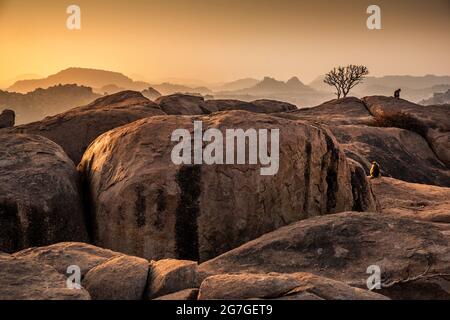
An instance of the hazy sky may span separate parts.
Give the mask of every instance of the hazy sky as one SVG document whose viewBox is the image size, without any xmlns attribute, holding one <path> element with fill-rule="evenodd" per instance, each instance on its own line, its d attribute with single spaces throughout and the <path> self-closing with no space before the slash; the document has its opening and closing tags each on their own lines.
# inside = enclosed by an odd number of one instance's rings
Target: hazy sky
<svg viewBox="0 0 450 320">
<path fill-rule="evenodd" d="M 330 1 L 272 0 L 131 0 L 124 1 L 87 0 L 0 0 L 0 85 L 22 74 L 37 74 L 45 76 L 71 66 L 105 69 L 123 72 L 128 75 L 140 74 L 149 81 L 169 77 L 202 79 L 208 81 L 225 81 L 243 77 L 262 77 L 268 75 L 284 80 L 294 75 L 307 83 L 336 65 L 352 63 L 368 65 L 372 75 L 399 74 L 450 74 L 450 0 L 397 0 L 393 1 L 337 0 Z M 72 32 L 66 28 L 66 7 L 74 3 L 81 7 L 82 30 Z M 367 8 L 371 4 L 380 5 L 382 15 L 382 30 L 371 31 L 366 28 Z"/>
</svg>

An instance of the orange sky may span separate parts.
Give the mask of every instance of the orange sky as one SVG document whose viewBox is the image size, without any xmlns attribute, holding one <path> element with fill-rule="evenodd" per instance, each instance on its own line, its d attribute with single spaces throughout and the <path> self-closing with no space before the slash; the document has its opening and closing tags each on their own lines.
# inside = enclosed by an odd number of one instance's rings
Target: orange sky
<svg viewBox="0 0 450 320">
<path fill-rule="evenodd" d="M 97 0 L 0 0 L 0 85 L 9 85 L 10 80 L 20 75 L 33 73 L 45 76 L 71 66 L 105 69 L 123 72 L 128 75 L 138 74 L 151 81 L 169 77 L 201 79 L 207 81 L 226 81 L 244 77 L 261 77 L 269 75 L 283 80 L 295 75 L 307 83 L 336 65 L 349 63 L 366 64 L 374 75 L 397 74 L 450 74 L 450 0 L 345 1 L 255 0 L 144 0 L 115 1 Z M 379 4 L 382 10 L 382 31 L 369 31 L 366 27 L 366 7 L 371 4 Z M 82 31 L 70 31 L 66 29 L 66 7 L 71 4 L 80 5 L 82 15 Z"/>
</svg>

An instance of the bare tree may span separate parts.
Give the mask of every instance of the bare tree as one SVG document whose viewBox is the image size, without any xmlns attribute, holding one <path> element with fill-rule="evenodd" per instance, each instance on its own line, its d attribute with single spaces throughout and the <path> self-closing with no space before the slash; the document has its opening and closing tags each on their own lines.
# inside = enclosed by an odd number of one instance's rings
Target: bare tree
<svg viewBox="0 0 450 320">
<path fill-rule="evenodd" d="M 358 65 L 347 65 L 349 66 L 335 68 L 325 75 L 324 82 L 327 84 L 336 88 L 336 94 L 339 100 L 340 96 L 346 97 L 352 88 L 359 84 L 363 81 L 364 77 L 369 74 L 369 70 L 366 66 Z"/>
</svg>

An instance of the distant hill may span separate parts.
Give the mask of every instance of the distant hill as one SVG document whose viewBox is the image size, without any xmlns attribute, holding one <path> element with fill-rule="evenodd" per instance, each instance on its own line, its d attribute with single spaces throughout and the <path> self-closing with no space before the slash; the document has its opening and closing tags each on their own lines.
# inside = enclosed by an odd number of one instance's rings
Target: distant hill
<svg viewBox="0 0 450 320">
<path fill-rule="evenodd" d="M 163 95 L 169 95 L 177 93 L 203 95 L 207 95 L 212 93 L 212 92 L 209 88 L 203 87 L 191 87 L 183 85 L 176 84 L 170 83 L 164 83 L 160 84 L 156 84 L 150 86 L 159 92 Z"/>
<path fill-rule="evenodd" d="M 433 75 L 419 76 L 405 76 L 389 75 L 391 76 L 375 77 L 367 77 L 363 83 L 354 88 L 352 95 L 358 96 L 360 97 L 374 95 L 382 95 L 391 96 L 396 89 L 401 88 L 402 90 L 402 97 L 408 100 L 416 102 L 429 97 L 435 92 L 447 90 L 450 86 L 450 76 L 437 76 Z M 320 76 L 308 85 L 317 90 L 331 92 L 333 92 L 334 89 L 323 82 L 324 76 Z"/>
<path fill-rule="evenodd" d="M 116 72 L 102 70 L 82 68 L 68 68 L 57 73 L 41 79 L 25 80 L 21 80 L 16 82 L 6 90 L 10 92 L 27 93 L 39 88 L 45 89 L 60 84 L 75 84 L 90 87 L 95 91 L 100 92 L 102 87 L 114 85 L 120 88 L 140 91 L 150 86 L 146 82 L 134 81 L 130 78 L 120 73 Z"/>
<path fill-rule="evenodd" d="M 433 105 L 450 104 L 450 89 L 445 92 L 442 92 L 434 93 L 432 98 L 427 99 L 423 100 L 418 104 L 427 105 Z"/>
<path fill-rule="evenodd" d="M 303 84 L 297 77 L 293 77 L 286 82 L 280 81 L 270 77 L 266 77 L 251 88 L 241 90 L 249 94 L 263 94 L 286 93 L 311 93 L 315 91 L 314 89 Z"/>
<path fill-rule="evenodd" d="M 222 84 L 218 86 L 215 86 L 214 89 L 216 91 L 232 91 L 250 88 L 258 84 L 260 81 L 256 79 L 252 78 L 243 78 L 245 79 L 240 79 Z"/>
<path fill-rule="evenodd" d="M 21 124 L 39 120 L 47 116 L 57 114 L 65 111 L 75 106 L 86 104 L 100 97 L 100 95 L 94 93 L 90 87 L 71 85 L 58 85 L 44 89 L 40 88 L 26 94 L 18 93 L 14 92 L 0 91 L 0 112 L 4 109 L 11 109 L 15 111 L 16 115 L 16 124 Z"/>
</svg>

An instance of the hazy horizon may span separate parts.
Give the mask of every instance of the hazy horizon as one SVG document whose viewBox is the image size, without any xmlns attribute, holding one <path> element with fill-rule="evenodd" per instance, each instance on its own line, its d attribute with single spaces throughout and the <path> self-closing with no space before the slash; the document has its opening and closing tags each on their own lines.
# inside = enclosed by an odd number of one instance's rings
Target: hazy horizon
<svg viewBox="0 0 450 320">
<path fill-rule="evenodd" d="M 450 49 L 450 2 L 446 0 L 421 1 L 417 0 L 376 1 L 381 8 L 382 30 L 370 30 L 366 29 L 367 7 L 373 2 L 362 0 L 326 2 L 321 0 L 313 2 L 283 0 L 276 3 L 271 1 L 203 0 L 185 1 L 181 0 L 119 1 L 75 1 L 81 8 L 82 30 L 71 31 L 66 28 L 66 9 L 73 1 L 44 0 L 40 2 L 0 0 L 0 35 L 4 48 L 0 61 L 0 87 L 12 85 L 11 80 L 23 74 L 36 74 L 44 77 L 70 67 L 92 68 L 120 72 L 136 80 L 136 74 L 150 82 L 169 78 L 194 79 L 210 83 L 226 82 L 244 78 L 262 79 L 266 75 L 284 81 L 295 75 L 304 83 L 309 83 L 335 66 L 352 63 L 368 65 L 372 76 L 399 75 L 423 76 L 428 74 L 450 75 L 448 56 Z"/>
</svg>

